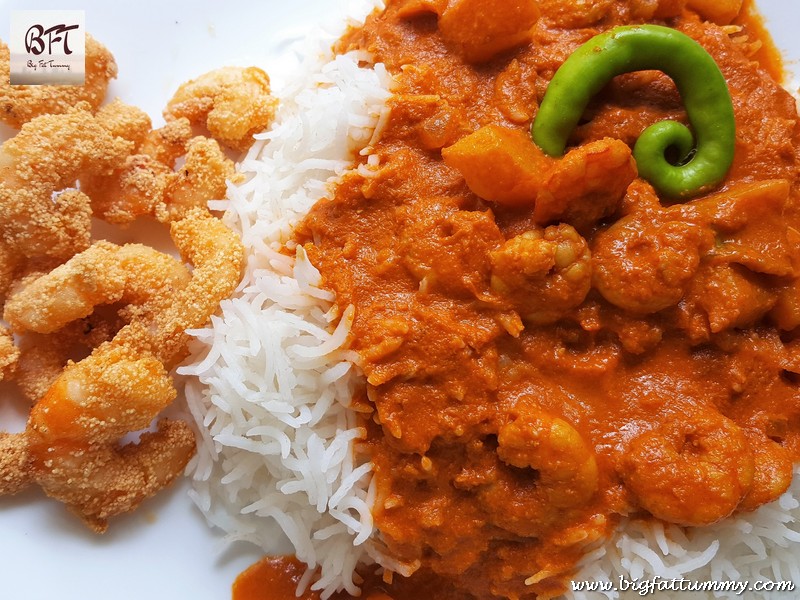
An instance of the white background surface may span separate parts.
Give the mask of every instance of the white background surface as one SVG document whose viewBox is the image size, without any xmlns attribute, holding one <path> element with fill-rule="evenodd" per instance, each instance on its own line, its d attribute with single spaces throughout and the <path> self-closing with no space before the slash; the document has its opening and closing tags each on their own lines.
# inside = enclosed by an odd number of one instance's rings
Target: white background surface
<svg viewBox="0 0 800 600">
<path fill-rule="evenodd" d="M 234 577 L 259 556 L 256 552 L 244 549 L 219 555 L 216 538 L 186 495 L 188 485 L 184 482 L 144 504 L 136 513 L 113 520 L 107 534 L 96 537 L 60 506 L 33 490 L 14 498 L 0 498 L 0 600 L 162 600 L 227 600 Z M 0 38 L 7 39 L 11 9 L 84 9 L 88 31 L 111 49 L 120 68 L 108 94 L 146 109 L 157 126 L 162 123 L 160 111 L 179 84 L 206 71 L 229 64 L 265 66 L 276 84 L 293 63 L 283 58 L 290 41 L 300 38 L 314 26 L 339 22 L 347 7 L 347 0 L 146 0 L 118 2 L 107 0 L 0 0 Z M 800 4 L 795 0 L 759 0 L 759 5 L 789 68 L 800 74 Z M 9 390 L 0 384 L 0 428 L 16 426 L 24 419 L 24 408 L 9 400 Z"/>
</svg>

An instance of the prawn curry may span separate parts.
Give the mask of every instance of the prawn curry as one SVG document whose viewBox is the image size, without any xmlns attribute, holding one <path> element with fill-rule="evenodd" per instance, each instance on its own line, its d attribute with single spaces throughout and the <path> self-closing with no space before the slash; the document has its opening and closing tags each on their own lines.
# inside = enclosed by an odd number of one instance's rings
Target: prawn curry
<svg viewBox="0 0 800 600">
<path fill-rule="evenodd" d="M 776 499 L 788 488 L 800 449 L 800 362 L 797 333 L 800 322 L 798 151 L 800 139 L 795 100 L 777 84 L 759 50 L 763 44 L 738 3 L 609 1 L 579 3 L 490 0 L 396 0 L 340 41 L 343 49 L 365 48 L 396 77 L 390 117 L 373 152 L 381 160 L 345 177 L 332 197 L 313 208 L 298 236 L 343 310 L 353 304 L 352 347 L 359 353 L 368 384 L 356 406 L 364 415 L 378 489 L 374 520 L 391 554 L 426 586 L 434 579 L 452 595 L 467 598 L 529 598 L 559 596 L 581 557 L 610 534 L 621 515 L 650 517 L 685 526 L 705 526 Z M 660 71 L 640 71 L 617 76 L 587 105 L 561 159 L 543 155 L 532 142 L 528 132 L 555 71 L 581 44 L 612 27 L 647 22 L 669 26 L 696 40 L 715 61 L 727 82 L 735 118 L 735 152 L 724 180 L 689 199 L 669 200 L 640 175 L 630 149 L 647 126 L 666 120 L 689 123 L 687 108 L 673 80 Z"/>
</svg>

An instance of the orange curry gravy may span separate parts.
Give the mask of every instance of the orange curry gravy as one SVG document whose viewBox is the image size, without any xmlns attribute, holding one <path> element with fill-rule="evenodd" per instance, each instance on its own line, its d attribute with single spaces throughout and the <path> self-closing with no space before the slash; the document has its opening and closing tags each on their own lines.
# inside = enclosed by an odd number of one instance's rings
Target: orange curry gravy
<svg viewBox="0 0 800 600">
<path fill-rule="evenodd" d="M 796 333 L 800 324 L 798 143 L 800 134 L 794 101 L 753 57 L 759 46 L 751 30 L 706 23 L 681 2 L 538 2 L 539 17 L 525 0 L 397 0 L 343 40 L 341 49 L 367 48 L 397 79 L 390 120 L 374 152 L 381 160 L 372 177 L 350 174 L 331 198 L 315 206 L 298 236 L 342 308 L 356 306 L 351 345 L 361 354 L 368 387 L 359 407 L 369 415 L 369 444 L 379 491 L 374 521 L 391 554 L 417 571 L 402 587 L 380 591 L 395 598 L 420 597 L 414 582 L 432 598 L 444 590 L 454 598 L 527 598 L 558 596 L 586 551 L 611 533 L 620 515 L 647 515 L 683 525 L 703 526 L 777 498 L 788 487 L 800 449 L 800 359 Z M 644 127 L 664 119 L 687 120 L 674 83 L 657 72 L 619 76 L 592 102 L 569 147 L 596 142 L 599 148 L 548 179 L 552 192 L 515 207 L 483 200 L 464 182 L 466 173 L 443 161 L 442 150 L 489 124 L 525 136 L 552 75 L 569 54 L 592 36 L 615 25 L 648 21 L 674 26 L 699 41 L 716 60 L 730 84 L 738 126 L 735 162 L 724 184 L 710 194 L 682 204 L 668 204 L 632 172 L 630 160 L 611 153 L 609 137 L 632 146 Z M 502 160 L 487 169 L 501 181 L 506 176 Z M 480 14 L 495 15 L 502 23 L 490 26 Z"/>
</svg>

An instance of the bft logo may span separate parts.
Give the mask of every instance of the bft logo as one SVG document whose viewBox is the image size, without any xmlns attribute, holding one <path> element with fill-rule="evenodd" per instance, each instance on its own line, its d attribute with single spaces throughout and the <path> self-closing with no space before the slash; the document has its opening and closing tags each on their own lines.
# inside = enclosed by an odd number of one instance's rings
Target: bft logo
<svg viewBox="0 0 800 600">
<path fill-rule="evenodd" d="M 85 16 L 83 11 L 24 10 L 11 12 L 11 30 L 9 39 L 10 59 L 10 84 L 15 85 L 82 85 L 85 80 Z"/>
<path fill-rule="evenodd" d="M 46 29 L 40 24 L 36 24 L 30 27 L 26 33 L 25 38 L 25 47 L 27 52 L 39 56 L 47 50 L 48 55 L 54 54 L 53 47 L 56 46 L 56 51 L 68 56 L 73 53 L 69 46 L 69 32 L 75 30 L 79 29 L 80 25 L 67 25 L 62 23 Z"/>
</svg>

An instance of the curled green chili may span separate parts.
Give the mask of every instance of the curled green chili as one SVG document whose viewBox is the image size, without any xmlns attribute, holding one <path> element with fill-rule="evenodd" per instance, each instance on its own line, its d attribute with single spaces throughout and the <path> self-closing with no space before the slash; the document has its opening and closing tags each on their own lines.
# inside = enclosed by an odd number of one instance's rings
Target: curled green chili
<svg viewBox="0 0 800 600">
<path fill-rule="evenodd" d="M 639 25 L 618 27 L 594 37 L 572 54 L 553 77 L 531 128 L 532 139 L 549 156 L 562 156 L 568 137 L 577 125 L 589 102 L 613 77 L 625 73 L 643 70 L 661 70 L 673 79 L 681 95 L 694 135 L 683 125 L 674 121 L 663 121 L 645 129 L 634 146 L 633 154 L 641 177 L 649 181 L 661 194 L 673 198 L 687 198 L 712 188 L 724 179 L 733 161 L 735 141 L 735 121 L 733 107 L 725 79 L 713 58 L 695 41 L 677 30 L 655 25 Z M 669 150 L 681 158 L 673 164 L 666 158 Z"/>
</svg>

